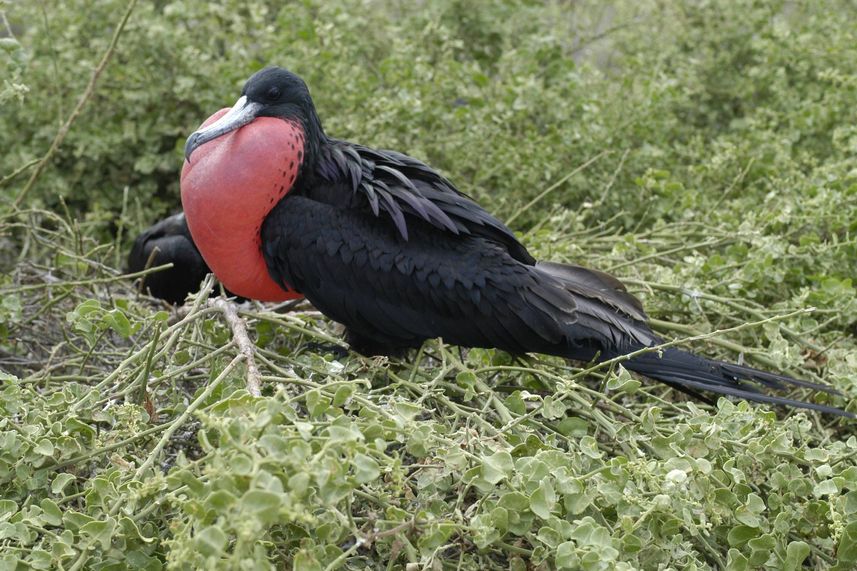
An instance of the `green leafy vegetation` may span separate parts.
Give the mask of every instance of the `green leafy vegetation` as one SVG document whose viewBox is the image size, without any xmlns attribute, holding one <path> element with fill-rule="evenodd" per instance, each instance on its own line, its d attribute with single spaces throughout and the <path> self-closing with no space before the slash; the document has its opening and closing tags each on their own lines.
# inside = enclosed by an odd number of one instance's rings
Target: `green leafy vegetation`
<svg viewBox="0 0 857 571">
<path fill-rule="evenodd" d="M 643 299 L 657 330 L 678 338 L 715 333 L 692 345 L 695 351 L 832 385 L 846 396 L 793 394 L 857 411 L 857 307 L 854 280 L 857 261 L 857 10 L 853 3 L 773 0 L 527 2 L 436 0 L 414 5 L 390 0 L 279 3 L 256 0 L 140 2 L 135 8 L 108 63 L 62 143 L 28 191 L 28 180 L 86 89 L 128 5 L 122 0 L 0 3 L 0 358 L 0 570 L 29 569 L 588 569 L 852 569 L 857 567 L 857 430 L 846 420 L 721 400 L 710 407 L 617 368 L 592 370 L 560 359 L 451 347 L 434 340 L 404 361 L 328 355 L 316 346 L 338 341 L 336 326 L 307 306 L 279 308 L 248 304 L 237 307 L 254 343 L 263 396 L 248 393 L 246 361 L 215 298 L 214 282 L 180 309 L 158 305 L 121 276 L 125 252 L 138 231 L 179 207 L 178 182 L 184 139 L 210 113 L 233 102 L 245 78 L 265 64 L 288 66 L 308 81 L 328 133 L 373 146 L 395 148 L 429 161 L 516 229 L 538 257 L 601 268 L 622 278 Z"/>
</svg>

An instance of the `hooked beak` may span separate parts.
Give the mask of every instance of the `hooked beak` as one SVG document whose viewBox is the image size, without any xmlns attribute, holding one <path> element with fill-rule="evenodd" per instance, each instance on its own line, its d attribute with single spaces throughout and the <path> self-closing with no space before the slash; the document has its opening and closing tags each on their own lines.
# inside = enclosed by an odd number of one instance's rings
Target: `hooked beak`
<svg viewBox="0 0 857 571">
<path fill-rule="evenodd" d="M 258 115 L 263 106 L 259 103 L 249 101 L 246 96 L 242 96 L 235 104 L 232 109 L 215 122 L 210 125 L 195 132 L 188 137 L 184 150 L 186 160 L 190 163 L 190 157 L 193 151 L 200 146 L 214 139 L 239 128 L 253 121 Z"/>
</svg>

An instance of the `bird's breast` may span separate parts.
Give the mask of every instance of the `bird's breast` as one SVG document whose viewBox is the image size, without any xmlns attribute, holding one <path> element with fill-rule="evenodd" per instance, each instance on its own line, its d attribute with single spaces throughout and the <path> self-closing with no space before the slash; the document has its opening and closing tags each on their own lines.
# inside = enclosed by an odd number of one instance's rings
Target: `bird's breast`
<svg viewBox="0 0 857 571">
<path fill-rule="evenodd" d="M 262 117 L 241 128 L 210 141 L 197 148 L 183 167 L 181 177 L 182 203 L 190 232 L 205 261 L 225 287 L 240 296 L 263 301 L 281 301 L 301 296 L 296 291 L 284 289 L 272 279 L 262 254 L 260 230 L 264 220 L 271 210 L 293 187 L 303 155 L 305 133 L 299 124 L 269 117 Z M 203 126 L 215 121 L 229 109 L 224 109 L 211 116 Z"/>
</svg>

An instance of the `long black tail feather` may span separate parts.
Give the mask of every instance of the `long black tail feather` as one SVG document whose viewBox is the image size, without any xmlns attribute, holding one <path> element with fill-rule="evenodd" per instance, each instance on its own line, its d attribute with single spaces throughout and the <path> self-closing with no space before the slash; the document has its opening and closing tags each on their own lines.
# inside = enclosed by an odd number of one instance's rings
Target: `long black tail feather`
<svg viewBox="0 0 857 571">
<path fill-rule="evenodd" d="M 791 387 L 802 387 L 837 395 L 838 391 L 822 385 L 762 371 L 747 367 L 707 359 L 673 347 L 669 347 L 659 352 L 644 353 L 622 364 L 628 369 L 677 388 L 711 392 L 740 398 L 757 402 L 808 409 L 849 418 L 857 418 L 855 414 L 830 406 L 800 401 L 783 397 L 770 395 L 759 392 L 758 384 L 781 391 Z"/>
</svg>

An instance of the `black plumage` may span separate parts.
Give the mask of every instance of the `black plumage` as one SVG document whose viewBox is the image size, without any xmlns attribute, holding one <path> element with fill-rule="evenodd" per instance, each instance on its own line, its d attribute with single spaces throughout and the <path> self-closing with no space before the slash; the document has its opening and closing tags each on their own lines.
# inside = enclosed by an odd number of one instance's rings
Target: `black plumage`
<svg viewBox="0 0 857 571">
<path fill-rule="evenodd" d="M 153 296 L 174 304 L 182 303 L 189 293 L 197 291 L 201 282 L 210 271 L 193 241 L 183 213 L 179 213 L 164 219 L 147 229 L 137 237 L 128 256 L 127 264 L 129 272 L 138 272 L 150 267 L 173 263 L 172 268 L 148 274 L 143 279 L 143 288 Z"/>
<path fill-rule="evenodd" d="M 258 116 L 278 117 L 303 124 L 308 150 L 293 188 L 271 211 L 261 227 L 262 249 L 270 273 L 283 287 L 292 286 L 329 317 L 345 325 L 352 348 L 367 354 L 399 353 L 437 336 L 457 345 L 499 348 L 513 353 L 540 352 L 583 361 L 608 359 L 663 342 L 649 327 L 642 306 L 617 279 L 604 273 L 574 266 L 536 261 L 510 230 L 429 166 L 402 153 L 374 149 L 326 137 L 304 83 L 292 73 L 271 67 L 252 76 L 242 92 Z M 851 415 L 835 408 L 759 393 L 760 386 L 781 389 L 797 385 L 834 393 L 826 387 L 748 368 L 707 359 L 676 348 L 637 356 L 624 364 L 627 368 L 688 392 L 706 391 L 758 401 L 807 408 L 835 414 Z M 211 136 L 199 131 L 188 140 L 187 155 Z"/>
</svg>

